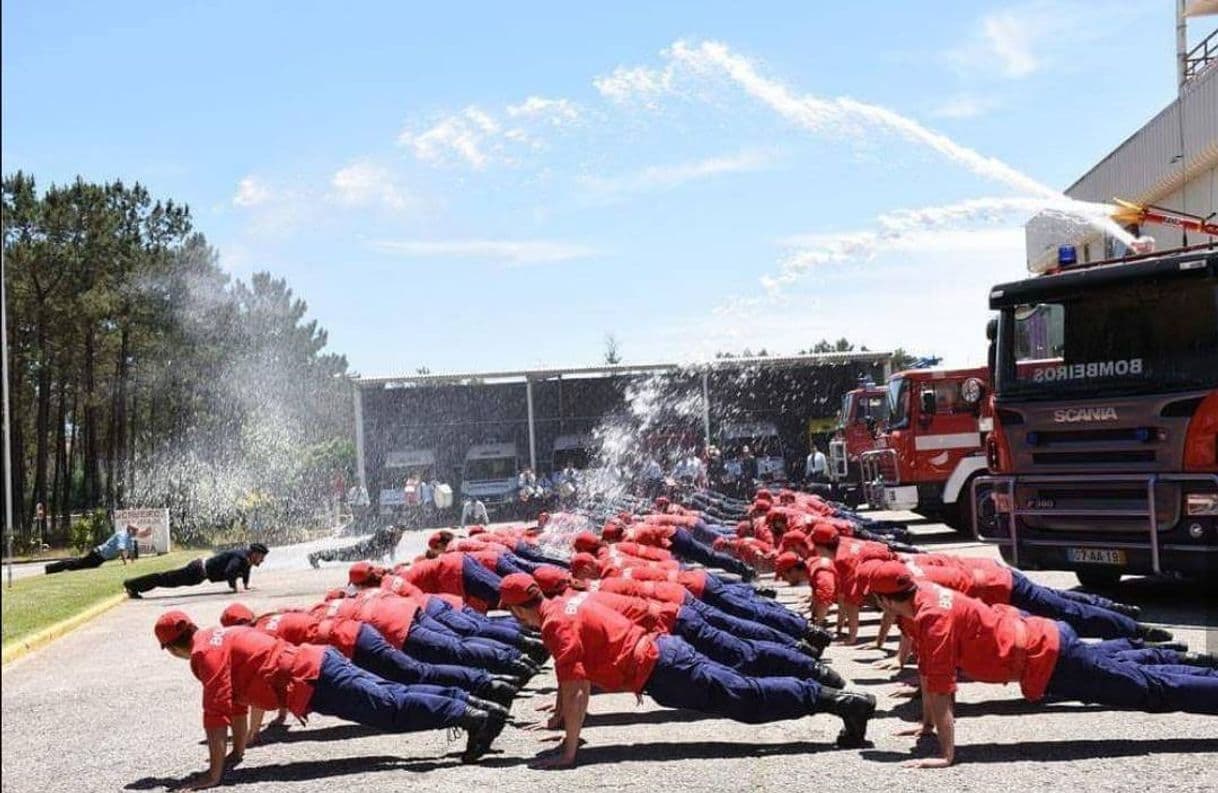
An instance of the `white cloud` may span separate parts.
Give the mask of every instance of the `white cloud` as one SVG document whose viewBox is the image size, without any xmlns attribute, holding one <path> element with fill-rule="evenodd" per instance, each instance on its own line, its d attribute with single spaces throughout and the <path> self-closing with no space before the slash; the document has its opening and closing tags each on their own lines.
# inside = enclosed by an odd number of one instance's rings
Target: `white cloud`
<svg viewBox="0 0 1218 793">
<path fill-rule="evenodd" d="M 609 75 L 595 78 L 593 82 L 595 88 L 603 97 L 614 103 L 621 104 L 636 102 L 653 107 L 662 96 L 672 91 L 675 74 L 674 66 L 670 63 L 667 68 L 660 70 L 643 67 L 631 67 L 619 66 Z"/>
<path fill-rule="evenodd" d="M 507 115 L 512 118 L 541 119 L 546 121 L 555 126 L 564 126 L 578 121 L 581 115 L 578 106 L 569 100 L 564 98 L 552 99 L 535 96 L 529 96 L 526 100 L 518 104 L 510 105 L 506 108 Z"/>
<path fill-rule="evenodd" d="M 1043 13 L 1041 8 L 1031 9 L 1012 9 L 991 13 L 982 19 L 982 34 L 985 43 L 998 61 L 1003 75 L 1010 78 L 1023 78 L 1041 69 L 1042 59 L 1034 51 L 1040 37 L 1055 27 L 1048 15 Z"/>
<path fill-rule="evenodd" d="M 481 169 L 498 156 L 498 146 L 493 137 L 499 130 L 498 123 L 484 111 L 473 105 L 458 113 L 444 117 L 430 127 L 420 132 L 405 130 L 398 137 L 398 144 L 410 147 L 418 159 L 432 165 L 440 165 L 456 159 L 476 169 Z"/>
<path fill-rule="evenodd" d="M 407 192 L 396 183 L 388 170 L 369 161 L 356 161 L 335 172 L 331 180 L 332 196 L 338 203 L 350 206 L 379 206 L 395 211 L 401 211 L 411 207 L 412 201 Z"/>
<path fill-rule="evenodd" d="M 766 167 L 775 159 L 771 153 L 759 151 L 743 151 L 738 153 L 673 164 L 651 166 L 636 172 L 612 177 L 587 177 L 582 181 L 586 186 L 599 193 L 614 194 L 643 192 L 673 188 L 689 182 L 726 174 L 756 171 Z"/>
<path fill-rule="evenodd" d="M 994 97 L 963 93 L 947 98 L 931 110 L 931 115 L 938 118 L 965 119 L 977 117 L 985 114 L 998 107 L 998 102 Z"/>
<path fill-rule="evenodd" d="M 593 257 L 601 254 L 597 249 L 584 245 L 560 241 L 546 240 L 502 240 L 469 239 L 465 240 L 412 240 L 400 241 L 384 240 L 370 243 L 374 250 L 407 258 L 451 258 L 493 260 L 511 266 L 565 262 Z"/>
<path fill-rule="evenodd" d="M 238 184 L 237 190 L 232 199 L 233 205 L 244 208 L 250 208 L 265 204 L 272 199 L 273 195 L 269 187 L 252 175 L 244 177 Z"/>
</svg>

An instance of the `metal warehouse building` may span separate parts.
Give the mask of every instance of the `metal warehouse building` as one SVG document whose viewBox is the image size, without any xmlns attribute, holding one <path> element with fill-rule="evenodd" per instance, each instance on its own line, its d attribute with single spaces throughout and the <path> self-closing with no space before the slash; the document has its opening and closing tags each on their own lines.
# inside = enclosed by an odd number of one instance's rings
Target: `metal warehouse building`
<svg viewBox="0 0 1218 793">
<path fill-rule="evenodd" d="M 1185 43 L 1185 10 L 1194 17 L 1218 13 L 1218 3 L 1213 0 L 1195 0 L 1182 7 L 1178 25 L 1180 39 L 1177 53 L 1178 97 L 1066 190 L 1067 197 L 1106 204 L 1117 198 L 1143 205 L 1156 205 L 1206 219 L 1218 211 L 1218 30 L 1189 48 Z M 1080 261 L 1096 261 L 1121 255 L 1119 243 L 1042 213 L 1026 225 L 1028 266 L 1039 270 L 1056 259 L 1059 244 L 1075 243 Z M 1155 238 L 1159 250 L 1209 241 L 1196 234 L 1185 236 L 1178 227 L 1147 223 L 1138 231 Z"/>
<path fill-rule="evenodd" d="M 809 425 L 836 415 L 842 396 L 863 378 L 883 382 L 890 373 L 892 356 L 889 352 L 850 352 L 783 357 L 731 358 L 691 367 L 676 364 L 614 365 L 582 368 L 365 378 L 355 382 L 355 412 L 358 478 L 371 494 L 402 485 L 400 472 L 385 465 L 423 449 L 434 455 L 435 472 L 452 483 L 468 449 L 475 444 L 496 442 L 515 443 L 521 458 L 538 471 L 548 471 L 555 442 L 561 436 L 590 434 L 607 416 L 627 410 L 627 393 L 648 379 L 670 401 L 681 402 L 686 408 L 664 425 L 668 431 L 698 445 L 715 437 L 724 422 L 772 422 L 777 426 L 784 445 L 794 453 L 806 453 Z"/>
</svg>

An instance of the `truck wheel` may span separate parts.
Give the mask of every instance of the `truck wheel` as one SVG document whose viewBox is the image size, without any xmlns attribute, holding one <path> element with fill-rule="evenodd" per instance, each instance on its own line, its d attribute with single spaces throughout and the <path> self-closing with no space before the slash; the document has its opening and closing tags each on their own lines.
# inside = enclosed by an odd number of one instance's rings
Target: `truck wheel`
<svg viewBox="0 0 1218 793">
<path fill-rule="evenodd" d="M 1111 590 L 1119 584 L 1123 572 L 1118 568 L 1095 566 L 1096 567 L 1081 568 L 1074 570 L 1076 576 L 1084 588 L 1091 590 Z"/>
</svg>

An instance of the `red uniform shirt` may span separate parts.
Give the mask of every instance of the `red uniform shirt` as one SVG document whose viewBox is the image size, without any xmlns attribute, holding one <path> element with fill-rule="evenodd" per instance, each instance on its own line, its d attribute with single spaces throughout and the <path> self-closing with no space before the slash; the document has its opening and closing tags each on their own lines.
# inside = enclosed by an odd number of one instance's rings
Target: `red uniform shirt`
<svg viewBox="0 0 1218 793">
<path fill-rule="evenodd" d="M 395 648 L 403 647 L 409 634 L 410 629 L 422 604 L 418 599 L 398 596 L 382 590 L 368 590 L 357 597 L 331 601 L 314 608 L 310 613 L 321 618 L 344 618 L 369 624 L 385 637 Z"/>
<path fill-rule="evenodd" d="M 356 642 L 361 623 L 354 620 L 342 618 L 321 618 L 306 612 L 282 612 L 263 616 L 256 621 L 253 627 L 263 632 L 295 645 L 306 644 L 331 645 L 349 659 L 353 656 Z"/>
<path fill-rule="evenodd" d="M 887 546 L 881 543 L 850 538 L 842 537 L 835 552 L 834 561 L 838 575 L 839 596 L 851 604 L 859 605 L 863 602 L 862 582 L 857 573 L 858 567 L 862 562 L 874 559 L 883 561 L 897 559 L 895 553 Z"/>
<path fill-rule="evenodd" d="M 473 552 L 486 550 L 499 543 L 490 542 L 475 538 L 456 539 L 449 543 L 446 549 L 448 551 Z"/>
<path fill-rule="evenodd" d="M 833 560 L 826 557 L 814 557 L 809 559 L 804 563 L 809 579 L 809 585 L 812 591 L 813 600 L 820 604 L 831 604 L 837 601 L 839 591 L 837 570 Z"/>
<path fill-rule="evenodd" d="M 948 554 L 916 554 L 906 558 L 907 565 L 914 566 L 925 572 L 927 578 L 991 604 L 1009 604 L 1013 587 L 1013 574 L 1010 568 L 999 562 L 982 558 L 960 557 Z M 967 577 L 967 583 L 961 583 L 969 588 L 961 588 L 934 577 L 940 576 L 951 581 L 948 574 L 939 572 L 946 569 L 957 571 L 959 575 Z"/>
<path fill-rule="evenodd" d="M 654 524 L 636 524 L 627 534 L 627 538 L 634 543 L 666 549 L 670 546 L 672 537 L 676 530 L 675 526 Z"/>
<path fill-rule="evenodd" d="M 616 545 L 601 549 L 597 554 L 597 559 L 603 568 L 612 568 L 623 569 L 633 567 L 655 567 L 660 569 L 673 570 L 679 569 L 680 565 L 675 559 L 661 560 L 650 559 L 637 556 L 620 551 Z M 602 573 L 603 576 L 610 573 Z"/>
<path fill-rule="evenodd" d="M 980 682 L 1001 683 L 1019 681 L 1024 697 L 1033 702 L 1043 697 L 1058 656 L 1060 637 L 1055 621 L 1036 617 L 1023 617 L 1019 611 L 1009 606 L 988 606 L 980 601 L 936 584 L 920 583 L 914 597 L 913 634 L 916 638 L 919 670 L 930 693 L 951 694 L 956 690 L 957 670 L 963 671 L 969 678 Z"/>
<path fill-rule="evenodd" d="M 660 562 L 673 561 L 675 558 L 672 553 L 664 548 L 637 542 L 618 542 L 610 548 L 620 553 L 651 561 Z"/>
<path fill-rule="evenodd" d="M 650 633 L 671 633 L 676 621 L 681 605 L 601 590 L 586 592 L 588 601 L 602 605 L 620 614 Z"/>
<path fill-rule="evenodd" d="M 435 559 L 427 559 L 413 563 L 409 567 L 399 568 L 394 572 L 424 592 L 433 593 L 445 593 L 464 598 L 463 570 L 464 555 L 458 554 L 443 554 Z"/>
<path fill-rule="evenodd" d="M 677 583 L 666 581 L 647 581 L 621 577 L 615 577 L 597 580 L 589 580 L 586 585 L 589 592 L 606 592 L 682 605 L 692 596 L 684 587 Z"/>
<path fill-rule="evenodd" d="M 639 693 L 646 684 L 658 658 L 658 650 L 651 635 L 625 617 L 598 603 L 590 602 L 588 592 L 547 600 L 541 604 L 542 639 L 555 660 L 556 675 L 559 682 L 588 681 L 607 691 L 627 691 Z"/>
<path fill-rule="evenodd" d="M 190 661 L 192 672 L 203 685 L 204 728 L 228 727 L 233 717 L 245 717 L 250 705 L 269 711 L 284 707 L 301 718 L 307 713 L 313 689 L 312 683 L 319 677 L 325 647 L 314 645 L 295 646 L 249 627 L 233 626 L 197 630 L 193 638 Z"/>
</svg>

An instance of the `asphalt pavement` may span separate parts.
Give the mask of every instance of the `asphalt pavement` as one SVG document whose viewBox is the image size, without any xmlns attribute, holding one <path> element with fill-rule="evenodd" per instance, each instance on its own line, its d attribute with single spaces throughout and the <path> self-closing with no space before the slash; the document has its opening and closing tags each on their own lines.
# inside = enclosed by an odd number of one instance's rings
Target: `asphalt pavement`
<svg viewBox="0 0 1218 793">
<path fill-rule="evenodd" d="M 1192 715 L 1113 712 L 1077 704 L 1034 705 L 1021 701 L 1017 686 L 962 684 L 957 700 L 957 766 L 942 771 L 903 768 L 902 761 L 933 754 L 935 745 L 892 734 L 920 717 L 919 708 L 896 695 L 903 687 L 873 663 L 889 654 L 869 647 L 879 616 L 865 613 L 859 647 L 831 646 L 826 656 L 854 685 L 878 695 L 880 713 L 870 726 L 871 749 L 838 751 L 833 743 L 841 722 L 828 714 L 764 725 L 745 725 L 688 712 L 666 710 L 624 694 L 593 696 L 577 769 L 536 771 L 528 764 L 554 734 L 521 729 L 538 718 L 537 706 L 552 699 L 555 683 L 551 669 L 534 679 L 514 707 L 514 719 L 479 766 L 460 765 L 464 737 L 451 741 L 443 731 L 387 736 L 322 716 L 290 729 L 279 741 L 249 750 L 244 763 L 225 778 L 237 790 L 294 792 L 425 790 L 432 793 L 490 790 L 518 793 L 558 790 L 790 790 L 841 791 L 903 790 L 1212 791 L 1218 789 L 1218 719 Z M 160 790 L 172 786 L 206 765 L 199 688 L 187 664 L 158 649 L 151 630 L 157 616 L 168 608 L 183 608 L 202 624 L 213 623 L 231 598 L 223 584 L 150 593 L 144 600 L 127 602 L 73 633 L 4 669 L 2 694 L 3 792 Z M 1194 586 L 1127 580 L 1122 598 L 1143 604 L 1146 620 L 1167 626 L 1190 645 L 1218 650 L 1216 605 Z M 238 598 L 256 610 L 315 602 L 327 588 L 345 583 L 345 565 L 309 569 L 301 549 L 274 549 L 266 566 L 252 574 L 253 591 Z M 994 549 L 963 541 L 939 525 L 917 526 L 922 541 L 969 555 L 993 555 Z M 1035 580 L 1065 588 L 1076 584 L 1070 573 L 1033 573 Z M 398 550 L 401 559 L 422 545 L 423 533 L 411 533 Z M 786 589 L 782 599 L 794 603 L 795 591 Z"/>
</svg>

